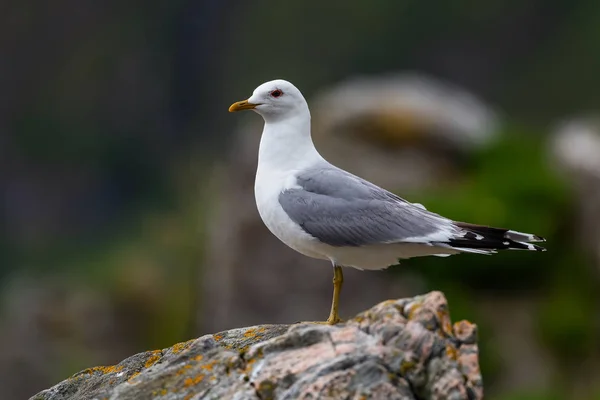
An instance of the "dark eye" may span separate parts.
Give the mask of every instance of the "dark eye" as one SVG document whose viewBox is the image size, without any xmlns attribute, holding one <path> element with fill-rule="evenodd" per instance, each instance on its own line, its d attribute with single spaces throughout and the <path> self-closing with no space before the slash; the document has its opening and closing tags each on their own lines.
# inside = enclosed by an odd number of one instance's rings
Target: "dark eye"
<svg viewBox="0 0 600 400">
<path fill-rule="evenodd" d="M 279 89 L 278 89 L 271 91 L 270 94 L 272 97 L 277 98 L 283 95 L 283 92 Z"/>
</svg>

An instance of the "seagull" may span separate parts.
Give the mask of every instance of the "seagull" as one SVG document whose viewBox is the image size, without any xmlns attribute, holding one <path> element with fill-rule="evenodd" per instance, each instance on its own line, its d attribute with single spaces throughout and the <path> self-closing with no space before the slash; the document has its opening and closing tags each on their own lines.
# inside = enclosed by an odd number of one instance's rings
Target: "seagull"
<svg viewBox="0 0 600 400">
<path fill-rule="evenodd" d="M 506 249 L 545 251 L 543 247 L 530 243 L 545 241 L 542 237 L 512 230 L 454 221 L 427 210 L 423 205 L 407 201 L 397 195 L 331 164 L 322 157 L 314 146 L 311 136 L 311 117 L 308 105 L 299 89 L 286 80 L 277 79 L 259 85 L 249 98 L 230 105 L 229 112 L 251 110 L 263 117 L 265 123 L 260 142 L 254 192 L 257 208 L 262 220 L 271 233 L 288 246 L 306 256 L 329 261 L 333 267 L 333 296 L 329 317 L 324 323 L 334 325 L 341 321 L 338 311 L 343 279 L 342 267 L 352 267 L 363 270 L 380 270 L 399 263 L 401 259 L 424 256 L 447 256 L 460 253 L 490 254 Z"/>
</svg>

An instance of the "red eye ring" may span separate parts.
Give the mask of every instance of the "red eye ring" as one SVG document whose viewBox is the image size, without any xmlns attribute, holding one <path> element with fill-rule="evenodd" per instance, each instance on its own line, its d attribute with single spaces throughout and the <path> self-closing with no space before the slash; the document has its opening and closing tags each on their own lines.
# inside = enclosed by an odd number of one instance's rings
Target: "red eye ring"
<svg viewBox="0 0 600 400">
<path fill-rule="evenodd" d="M 277 89 L 270 92 L 270 95 L 275 98 L 281 97 L 283 94 L 283 92 L 279 89 Z"/>
</svg>

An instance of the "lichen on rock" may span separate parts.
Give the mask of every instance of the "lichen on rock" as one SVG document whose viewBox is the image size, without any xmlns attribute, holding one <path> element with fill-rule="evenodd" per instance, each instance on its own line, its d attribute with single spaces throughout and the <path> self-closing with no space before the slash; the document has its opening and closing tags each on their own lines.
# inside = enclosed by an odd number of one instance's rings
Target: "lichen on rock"
<svg viewBox="0 0 600 400">
<path fill-rule="evenodd" d="M 483 399 L 483 386 L 479 368 L 475 326 L 465 320 L 451 325 L 447 302 L 441 292 L 432 292 L 415 298 L 385 301 L 342 324 L 334 326 L 306 323 L 290 325 L 265 325 L 236 329 L 205 336 L 164 349 L 137 354 L 114 366 L 89 368 L 33 396 L 31 400 L 106 399 L 117 400 L 140 399 L 186 400 L 197 399 L 396 399 L 401 400 L 424 399 Z"/>
</svg>

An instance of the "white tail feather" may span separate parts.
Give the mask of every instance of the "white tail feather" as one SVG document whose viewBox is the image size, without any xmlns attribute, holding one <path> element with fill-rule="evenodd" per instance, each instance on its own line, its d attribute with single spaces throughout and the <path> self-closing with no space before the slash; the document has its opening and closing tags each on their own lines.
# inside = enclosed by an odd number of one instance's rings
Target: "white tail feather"
<svg viewBox="0 0 600 400">
<path fill-rule="evenodd" d="M 512 230 L 508 230 L 504 236 L 510 239 L 524 244 L 523 242 L 543 242 L 546 240 L 538 236 L 527 233 L 520 232 Z"/>
</svg>

